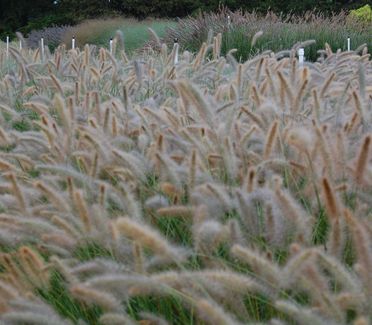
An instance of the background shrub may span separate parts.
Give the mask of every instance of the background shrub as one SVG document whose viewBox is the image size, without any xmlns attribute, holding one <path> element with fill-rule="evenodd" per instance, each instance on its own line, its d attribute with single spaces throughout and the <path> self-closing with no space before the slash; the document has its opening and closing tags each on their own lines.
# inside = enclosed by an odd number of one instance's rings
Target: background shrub
<svg viewBox="0 0 372 325">
<path fill-rule="evenodd" d="M 56 27 L 51 27 L 45 28 L 41 30 L 33 30 L 28 36 L 27 41 L 27 45 L 32 48 L 36 48 L 40 45 L 39 43 L 41 38 L 44 38 L 45 43 L 49 48 L 53 50 L 55 48 L 62 42 L 63 38 L 63 36 L 73 27 L 69 26 L 54 26 Z"/>
<path fill-rule="evenodd" d="M 370 22 L 372 22 L 372 10 L 370 6 L 371 5 L 367 5 L 355 10 L 351 10 L 350 15 L 350 16 L 355 18 L 361 21 L 369 23 Z"/>
</svg>

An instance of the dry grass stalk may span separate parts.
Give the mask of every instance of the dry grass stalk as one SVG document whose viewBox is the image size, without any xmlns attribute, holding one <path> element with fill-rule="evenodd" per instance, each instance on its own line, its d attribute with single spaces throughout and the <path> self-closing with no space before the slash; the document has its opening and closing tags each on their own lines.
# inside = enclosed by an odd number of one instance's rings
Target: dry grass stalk
<svg viewBox="0 0 372 325">
<path fill-rule="evenodd" d="M 355 168 L 355 179 L 357 183 L 357 184 L 362 185 L 365 183 L 364 177 L 368 162 L 371 140 L 371 136 L 369 135 L 364 138 L 364 140 L 360 149 Z"/>
</svg>

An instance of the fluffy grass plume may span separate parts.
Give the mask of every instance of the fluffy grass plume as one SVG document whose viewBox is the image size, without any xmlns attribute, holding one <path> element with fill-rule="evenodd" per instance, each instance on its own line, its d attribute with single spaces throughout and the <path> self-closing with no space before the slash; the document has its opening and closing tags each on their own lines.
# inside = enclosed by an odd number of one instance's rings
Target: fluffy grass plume
<svg viewBox="0 0 372 325">
<path fill-rule="evenodd" d="M 248 61 L 236 59 L 228 45 L 234 33 L 216 25 L 221 16 L 207 16 L 184 22 L 186 36 L 202 23 L 210 22 L 215 29 L 205 36 L 195 52 L 180 50 L 178 63 L 174 63 L 174 51 L 151 31 L 155 46 L 132 57 L 124 46 L 126 34 L 117 33 L 112 54 L 105 48 L 81 44 L 74 50 L 62 45 L 41 57 L 40 48 L 18 50 L 12 45 L 8 58 L 2 43 L 0 50 L 0 323 L 9 324 L 367 324 L 372 317 L 371 301 L 372 247 L 372 188 L 371 133 L 372 63 L 366 46 L 347 53 L 327 46 L 319 52 L 319 61 L 299 66 L 295 53 L 299 46 L 313 46 L 313 41 L 292 44 L 279 52 L 264 48 L 268 32 L 287 25 L 280 17 L 268 16 L 269 26 L 256 26 L 244 40 L 251 48 Z M 309 16 L 307 26 L 296 25 L 297 29 L 332 27 L 338 19 Z M 231 14 L 231 30 L 261 22 L 256 16 Z M 89 37 L 98 27 L 93 24 L 79 27 L 82 36 Z"/>
</svg>

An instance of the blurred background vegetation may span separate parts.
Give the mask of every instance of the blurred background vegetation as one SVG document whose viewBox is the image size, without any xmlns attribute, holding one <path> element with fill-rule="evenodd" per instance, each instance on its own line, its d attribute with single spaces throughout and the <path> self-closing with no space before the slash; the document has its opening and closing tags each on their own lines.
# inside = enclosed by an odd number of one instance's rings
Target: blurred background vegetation
<svg viewBox="0 0 372 325">
<path fill-rule="evenodd" d="M 306 60 L 315 61 L 321 56 L 326 42 L 334 52 L 339 49 L 346 50 L 348 36 L 352 41 L 352 49 L 356 49 L 363 44 L 367 44 L 368 50 L 372 53 L 372 11 L 367 1 L 345 1 L 325 0 L 321 1 L 305 0 L 301 2 L 292 0 L 261 0 L 244 1 L 240 0 L 210 1 L 190 0 L 32 0 L 17 0 L 0 3 L 0 38 L 4 41 L 7 35 L 15 39 L 15 32 L 19 30 L 25 37 L 27 46 L 33 48 L 39 47 L 41 37 L 52 51 L 63 42 L 70 48 L 72 36 L 76 38 L 78 48 L 88 44 L 94 44 L 98 46 L 108 46 L 110 38 L 117 36 L 118 31 L 123 37 L 123 45 L 128 54 L 134 54 L 148 47 L 154 48 L 156 41 L 149 31 L 149 27 L 166 43 L 172 47 L 174 38 L 178 38 L 181 49 L 196 52 L 207 39 L 221 33 L 222 55 L 226 55 L 230 49 L 237 49 L 233 56 L 240 62 L 266 50 L 284 53 L 300 42 L 314 40 L 306 45 Z M 258 32 L 260 37 L 251 42 Z M 230 15 L 230 24 L 226 19 Z"/>
<path fill-rule="evenodd" d="M 10 1 L 0 1 L 0 35 L 2 39 L 7 35 L 14 36 L 15 31 L 19 31 L 26 35 L 33 30 L 38 30 L 51 26 L 74 25 L 86 19 L 108 16 L 123 16 L 143 19 L 147 17 L 168 18 L 183 17 L 190 15 L 195 16 L 202 11 L 212 11 L 225 6 L 231 10 L 241 9 L 251 11 L 264 12 L 270 10 L 276 13 L 300 13 L 310 10 L 318 10 L 325 14 L 342 10 L 347 10 L 356 8 L 372 2 L 368 0 L 359 0 L 355 1 L 345 0 L 323 0 L 319 1 L 311 0 L 227 0 L 211 0 L 207 1 L 201 0 L 31 0 L 14 0 Z"/>
</svg>

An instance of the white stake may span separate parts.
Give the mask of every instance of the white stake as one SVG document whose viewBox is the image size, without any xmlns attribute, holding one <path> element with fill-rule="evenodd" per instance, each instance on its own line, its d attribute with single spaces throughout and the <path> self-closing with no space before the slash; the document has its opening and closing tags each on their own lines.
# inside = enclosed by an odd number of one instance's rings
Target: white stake
<svg viewBox="0 0 372 325">
<path fill-rule="evenodd" d="M 227 17 L 227 22 L 229 28 L 231 24 L 231 18 L 229 14 Z"/>
<path fill-rule="evenodd" d="M 75 49 L 75 37 L 73 37 L 72 40 L 72 49 Z"/>
<path fill-rule="evenodd" d="M 179 61 L 179 49 L 178 38 L 175 38 L 174 41 L 174 65 L 177 65 Z"/>
<path fill-rule="evenodd" d="M 9 36 L 7 36 L 6 39 L 6 55 L 8 58 L 9 54 Z"/>
<path fill-rule="evenodd" d="M 111 37 L 110 41 L 109 46 L 110 44 L 110 53 L 113 54 L 113 40 Z"/>
<path fill-rule="evenodd" d="M 22 50 L 22 40 L 20 40 L 19 43 L 19 48 L 21 52 Z"/>
<path fill-rule="evenodd" d="M 350 38 L 347 38 L 347 51 L 351 51 L 351 43 Z"/>
<path fill-rule="evenodd" d="M 44 38 L 41 38 L 41 57 L 42 61 L 44 61 L 45 53 L 44 42 Z"/>
<path fill-rule="evenodd" d="M 299 65 L 302 66 L 303 66 L 304 62 L 304 48 L 300 48 L 298 51 L 299 61 Z"/>
</svg>

